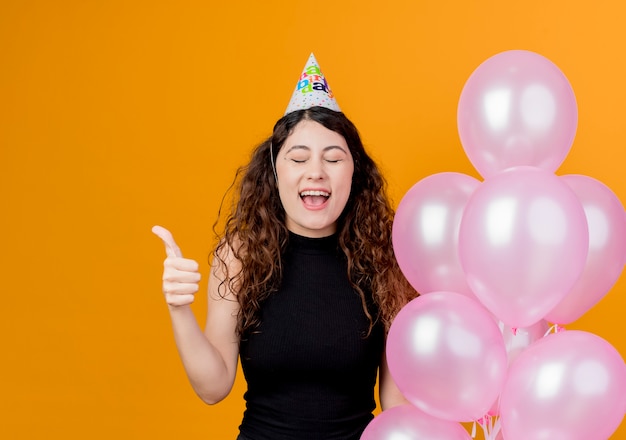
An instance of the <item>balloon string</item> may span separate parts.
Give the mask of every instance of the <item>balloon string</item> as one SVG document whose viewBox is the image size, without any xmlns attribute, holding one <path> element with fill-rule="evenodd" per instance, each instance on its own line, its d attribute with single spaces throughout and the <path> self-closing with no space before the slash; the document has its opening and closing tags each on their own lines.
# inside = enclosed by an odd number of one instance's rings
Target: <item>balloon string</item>
<svg viewBox="0 0 626 440">
<path fill-rule="evenodd" d="M 566 330 L 566 328 L 565 327 L 558 324 L 553 324 L 546 332 L 544 335 L 544 337 L 548 335 L 553 332 L 555 333 L 555 334 Z"/>
<path fill-rule="evenodd" d="M 489 423 L 491 418 L 488 414 L 477 420 L 477 422 L 481 427 L 483 431 L 485 439 L 490 440 L 489 429 Z"/>
<path fill-rule="evenodd" d="M 501 428 L 500 417 L 496 418 L 495 422 L 493 426 L 492 434 L 492 438 L 488 440 L 496 440 L 497 436 L 499 433 L 501 429 Z"/>
<path fill-rule="evenodd" d="M 477 422 L 482 429 L 484 434 L 485 439 L 488 440 L 489 438 L 489 426 L 491 422 L 491 418 L 488 414 L 477 420 Z"/>
<path fill-rule="evenodd" d="M 486 415 L 481 418 L 475 421 L 472 432 L 472 438 L 475 438 L 476 432 L 475 426 L 477 422 L 481 427 L 483 431 L 485 440 L 495 440 L 500 430 L 500 421 L 499 417 L 493 417 L 489 415 Z"/>
</svg>

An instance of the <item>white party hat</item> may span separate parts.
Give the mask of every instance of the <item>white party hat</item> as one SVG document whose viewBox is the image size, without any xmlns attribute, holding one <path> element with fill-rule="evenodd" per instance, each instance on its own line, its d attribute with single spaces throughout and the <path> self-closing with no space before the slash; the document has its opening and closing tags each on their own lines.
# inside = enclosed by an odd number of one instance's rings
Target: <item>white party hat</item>
<svg viewBox="0 0 626 440">
<path fill-rule="evenodd" d="M 285 115 L 294 111 L 319 106 L 325 107 L 335 111 L 341 111 L 313 53 L 311 53 L 300 77 L 297 84 L 285 113 Z"/>
</svg>

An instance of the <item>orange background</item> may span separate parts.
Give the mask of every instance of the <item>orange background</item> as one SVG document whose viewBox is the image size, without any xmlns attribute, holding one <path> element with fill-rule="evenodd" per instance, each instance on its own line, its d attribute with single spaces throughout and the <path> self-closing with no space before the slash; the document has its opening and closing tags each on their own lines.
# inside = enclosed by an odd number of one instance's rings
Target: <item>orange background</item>
<svg viewBox="0 0 626 440">
<path fill-rule="evenodd" d="M 159 288 L 164 247 L 149 231 L 153 223 L 170 227 L 186 256 L 201 261 L 205 272 L 218 205 L 238 165 L 246 161 L 251 147 L 268 135 L 275 120 L 281 116 L 309 53 L 313 50 L 342 107 L 362 131 L 364 142 L 386 173 L 395 205 L 413 184 L 432 173 L 454 171 L 478 176 L 464 153 L 457 134 L 456 108 L 462 87 L 474 69 L 491 55 L 510 49 L 529 49 L 550 58 L 570 80 L 579 104 L 579 125 L 574 145 L 557 174 L 586 174 L 604 182 L 622 201 L 626 200 L 624 169 L 626 134 L 626 58 L 624 54 L 626 6 L 620 0 L 587 2 L 528 0 L 523 2 L 483 1 L 339 1 L 330 3 L 303 1 L 81 1 L 4 0 L 0 5 L 0 188 L 2 196 L 2 298 L 0 384 L 0 438 L 137 438 L 234 439 L 241 416 L 243 384 L 240 376 L 233 393 L 221 404 L 210 408 L 196 398 L 187 382 L 173 343 L 168 314 Z M 571 327 L 601 335 L 622 353 L 626 353 L 626 340 L 620 335 L 626 303 L 624 275 L 604 299 Z M 194 306 L 200 321 L 204 320 L 206 300 L 201 294 Z M 624 422 L 614 439 L 626 439 Z"/>
</svg>

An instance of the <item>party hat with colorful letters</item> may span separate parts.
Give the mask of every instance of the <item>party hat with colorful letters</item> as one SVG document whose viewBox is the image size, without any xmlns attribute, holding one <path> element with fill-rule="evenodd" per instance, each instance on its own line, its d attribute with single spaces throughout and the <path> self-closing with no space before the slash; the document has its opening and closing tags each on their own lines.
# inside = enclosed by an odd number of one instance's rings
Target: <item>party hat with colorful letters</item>
<svg viewBox="0 0 626 440">
<path fill-rule="evenodd" d="M 286 114 L 299 110 L 310 108 L 316 106 L 320 106 L 328 108 L 335 111 L 341 111 L 313 53 L 311 53 L 300 77 L 285 113 Z"/>
</svg>

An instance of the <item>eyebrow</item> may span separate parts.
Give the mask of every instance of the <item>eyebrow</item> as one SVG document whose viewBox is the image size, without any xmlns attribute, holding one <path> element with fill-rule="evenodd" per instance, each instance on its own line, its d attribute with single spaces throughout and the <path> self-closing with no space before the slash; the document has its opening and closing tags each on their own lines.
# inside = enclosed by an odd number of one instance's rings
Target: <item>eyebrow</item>
<svg viewBox="0 0 626 440">
<path fill-rule="evenodd" d="M 287 153 L 288 153 L 294 150 L 305 150 L 310 151 L 310 147 L 303 145 L 298 144 L 290 147 L 286 152 Z M 337 149 L 345 153 L 346 153 L 346 151 L 343 147 L 336 145 L 329 145 L 331 146 L 324 147 L 322 151 L 324 152 Z"/>
</svg>

